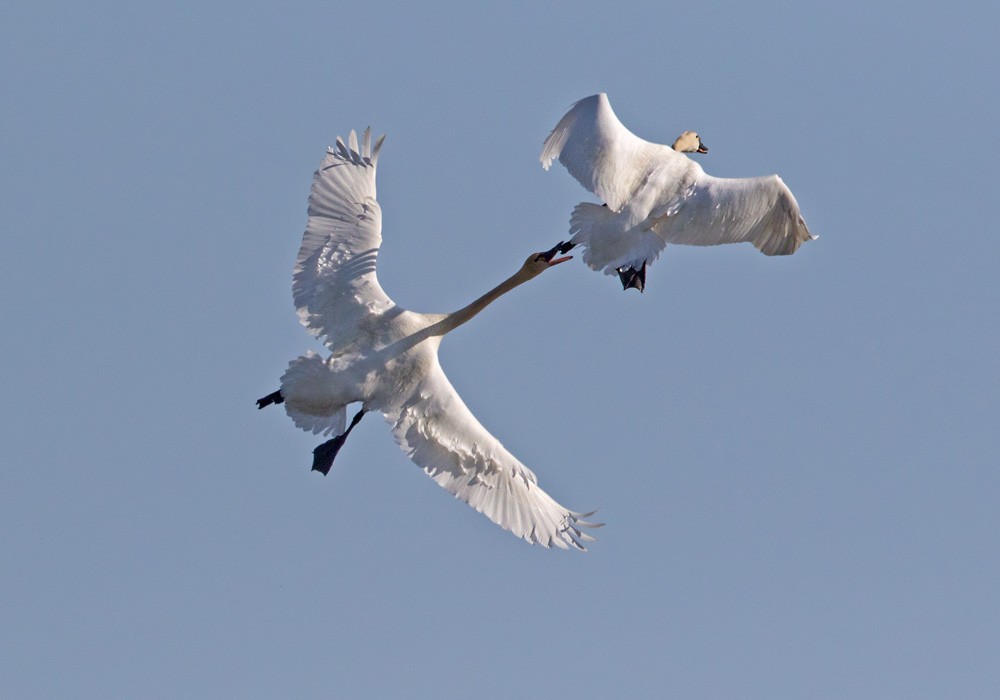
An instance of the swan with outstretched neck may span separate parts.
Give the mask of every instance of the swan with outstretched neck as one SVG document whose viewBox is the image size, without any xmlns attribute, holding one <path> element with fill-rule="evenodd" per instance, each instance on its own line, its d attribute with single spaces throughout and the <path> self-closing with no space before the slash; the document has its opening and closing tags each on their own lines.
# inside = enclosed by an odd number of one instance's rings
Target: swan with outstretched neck
<svg viewBox="0 0 1000 700">
<path fill-rule="evenodd" d="M 349 434 L 368 411 L 382 412 L 402 450 L 441 486 L 503 528 L 535 545 L 582 549 L 592 538 L 580 528 L 600 526 L 583 520 L 591 513 L 577 513 L 562 506 L 537 485 L 537 477 L 479 423 L 449 382 L 438 362 L 438 348 L 444 335 L 472 319 L 496 299 L 570 258 L 548 253 L 533 253 L 514 274 L 464 308 L 449 314 L 422 314 L 398 307 L 383 291 L 376 276 L 376 260 L 381 241 L 381 210 L 376 200 L 375 171 L 383 136 L 372 148 L 370 130 L 366 130 L 360 145 L 353 130 L 346 144 L 339 137 L 315 175 L 309 200 L 309 218 L 293 276 L 293 296 L 300 319 L 312 334 L 322 338 L 332 354 L 325 359 L 311 352 L 292 361 L 282 377 L 280 389 L 258 400 L 258 408 L 280 403 L 299 428 L 332 437 L 314 450 L 313 469 L 326 475 Z M 360 408 L 347 425 L 347 406 L 360 403 Z"/>
</svg>

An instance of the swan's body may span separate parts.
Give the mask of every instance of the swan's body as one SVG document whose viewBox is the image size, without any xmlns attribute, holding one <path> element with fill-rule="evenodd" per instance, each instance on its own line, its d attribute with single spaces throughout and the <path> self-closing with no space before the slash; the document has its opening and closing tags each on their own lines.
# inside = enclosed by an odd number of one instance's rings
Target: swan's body
<svg viewBox="0 0 1000 700">
<path fill-rule="evenodd" d="M 316 449 L 314 468 L 326 473 L 348 433 L 366 411 L 379 411 L 384 415 L 402 449 L 440 485 L 507 530 L 534 544 L 583 549 L 582 542 L 594 539 L 579 530 L 585 516 L 562 507 L 537 485 L 535 475 L 515 458 L 476 420 L 449 382 L 439 364 L 437 351 L 443 335 L 472 318 L 495 299 L 562 260 L 535 253 L 515 274 L 465 308 L 451 314 L 422 314 L 400 308 L 384 293 L 376 277 L 376 260 L 381 241 L 381 211 L 376 199 L 375 174 L 381 138 L 372 150 L 368 129 L 360 148 L 353 130 L 346 146 L 339 138 L 315 175 L 309 202 L 308 223 L 294 272 L 293 297 L 302 323 L 315 335 L 323 338 L 332 355 L 326 360 L 311 352 L 292 361 L 281 379 L 281 389 L 258 402 L 259 407 L 282 402 L 296 425 L 308 431 L 338 436 Z M 346 406 L 361 402 L 361 410 L 346 428 Z"/>
<path fill-rule="evenodd" d="M 767 255 L 792 255 L 803 242 L 812 238 L 791 192 L 777 175 L 737 179 L 718 178 L 707 175 L 699 164 L 677 151 L 699 151 L 700 141 L 693 132 L 685 132 L 672 147 L 646 141 L 631 133 L 616 117 L 604 92 L 578 101 L 558 123 L 544 143 L 540 159 L 546 170 L 556 157 L 582 185 L 605 201 L 607 207 L 581 202 L 572 213 L 570 227 L 572 237 L 563 250 L 578 244 L 585 247 L 583 261 L 594 269 L 613 275 L 629 268 L 637 270 L 653 262 L 668 243 L 707 246 L 748 241 Z M 692 134 L 698 144 L 683 140 Z"/>
</svg>

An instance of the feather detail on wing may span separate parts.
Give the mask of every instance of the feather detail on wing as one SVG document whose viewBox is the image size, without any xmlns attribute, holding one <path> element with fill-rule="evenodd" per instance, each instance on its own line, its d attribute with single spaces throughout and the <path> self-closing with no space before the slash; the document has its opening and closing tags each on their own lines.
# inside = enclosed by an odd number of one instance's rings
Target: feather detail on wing
<svg viewBox="0 0 1000 700">
<path fill-rule="evenodd" d="M 434 364 L 403 404 L 385 413 L 399 444 L 406 454 L 441 486 L 503 528 L 533 544 L 585 550 L 583 543 L 593 541 L 580 527 L 599 527 L 581 519 L 589 515 L 570 511 L 559 504 L 538 486 L 535 475 L 512 455 L 479 423 L 452 386 L 435 358 Z"/>
<path fill-rule="evenodd" d="M 812 239 L 793 194 L 777 175 L 751 178 L 718 178 L 703 174 L 673 201 L 651 212 L 649 227 L 667 243 L 706 246 L 749 241 L 765 255 L 788 255 L 794 253 L 804 241 Z"/>
<path fill-rule="evenodd" d="M 645 141 L 628 130 L 617 118 L 605 93 L 601 93 L 580 100 L 564 115 L 544 142 L 540 160 L 546 171 L 556 157 L 582 185 L 603 200 L 613 211 L 618 211 L 641 185 L 652 164 L 663 162 L 675 163 L 679 168 L 689 159 L 666 146 Z"/>
<path fill-rule="evenodd" d="M 376 277 L 376 260 L 381 241 L 381 211 L 376 199 L 375 181 L 377 158 L 384 136 L 372 148 L 370 130 L 366 128 L 360 148 L 356 133 L 352 130 L 347 144 L 338 137 L 335 148 L 330 147 L 322 164 L 315 174 L 309 199 L 308 222 L 296 263 L 293 279 L 293 297 L 301 322 L 316 336 L 325 338 L 326 345 L 335 353 L 353 340 L 360 324 L 367 317 L 383 313 L 395 305 L 382 289 Z"/>
</svg>

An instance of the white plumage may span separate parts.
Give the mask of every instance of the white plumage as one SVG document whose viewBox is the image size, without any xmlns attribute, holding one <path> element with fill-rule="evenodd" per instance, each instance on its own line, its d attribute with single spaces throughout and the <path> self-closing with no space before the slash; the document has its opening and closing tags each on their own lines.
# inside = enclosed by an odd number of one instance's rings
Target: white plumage
<svg viewBox="0 0 1000 700">
<path fill-rule="evenodd" d="M 581 184 L 604 201 L 608 207 L 586 203 L 578 204 L 571 216 L 571 244 L 585 246 L 584 262 L 594 269 L 613 275 L 621 268 L 639 268 L 655 260 L 667 243 L 706 246 L 749 241 L 766 255 L 792 255 L 803 242 L 812 238 L 793 195 L 777 175 L 738 179 L 717 178 L 706 174 L 698 163 L 670 147 L 646 141 L 631 133 L 616 117 L 604 92 L 578 101 L 557 124 L 543 144 L 540 160 L 546 170 L 557 158 Z"/>
<path fill-rule="evenodd" d="M 565 509 L 537 485 L 536 477 L 474 418 L 439 366 L 437 351 L 444 334 L 472 318 L 496 298 L 565 259 L 534 253 L 515 274 L 465 308 L 451 314 L 421 314 L 400 308 L 384 293 L 376 276 L 376 262 L 381 240 L 381 212 L 376 197 L 375 174 L 381 139 L 372 147 L 368 129 L 360 146 L 353 130 L 346 145 L 339 137 L 316 172 L 309 201 L 308 223 L 294 271 L 293 296 L 301 322 L 332 351 L 328 360 L 311 353 L 293 360 L 281 380 L 281 390 L 257 403 L 262 407 L 283 401 L 290 417 L 305 431 L 346 436 L 346 406 L 360 401 L 363 411 L 381 411 L 403 451 L 440 485 L 503 528 L 532 543 L 548 547 L 584 549 L 583 542 L 594 540 L 579 528 L 598 526 L 581 519 L 587 515 Z"/>
</svg>

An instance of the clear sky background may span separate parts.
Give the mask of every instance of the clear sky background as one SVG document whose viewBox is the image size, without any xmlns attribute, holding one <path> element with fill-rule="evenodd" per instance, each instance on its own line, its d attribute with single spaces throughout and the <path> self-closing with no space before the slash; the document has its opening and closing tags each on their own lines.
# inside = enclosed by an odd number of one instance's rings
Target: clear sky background
<svg viewBox="0 0 1000 700">
<path fill-rule="evenodd" d="M 0 695 L 6 697 L 977 698 L 1000 697 L 1000 251 L 996 156 L 1000 148 L 996 3 L 833 3 L 468 3 L 7 3 L 0 11 L 0 320 L 3 468 L 0 472 Z M 289 289 L 312 173 L 337 135 L 367 126 L 386 134 L 377 183 L 385 220 L 379 279 L 398 304 L 420 311 L 454 311 L 513 272 L 528 255 L 565 237 L 571 207 L 592 197 L 560 167 L 544 173 L 537 160 L 543 139 L 573 101 L 606 90 L 621 120 L 639 136 L 669 144 L 684 129 L 698 130 L 711 151 L 697 160 L 714 176 L 782 175 L 818 239 L 788 258 L 765 258 L 748 245 L 711 249 L 670 247 L 650 271 L 643 296 L 572 261 L 508 295 L 443 342 L 441 363 L 469 406 L 560 502 L 607 522 L 587 555 L 530 547 L 453 499 L 404 457 L 381 420 L 362 421 L 326 479 L 308 469 L 316 437 L 297 430 L 280 410 L 256 411 L 292 357 L 320 346 L 297 324 Z"/>
</svg>

